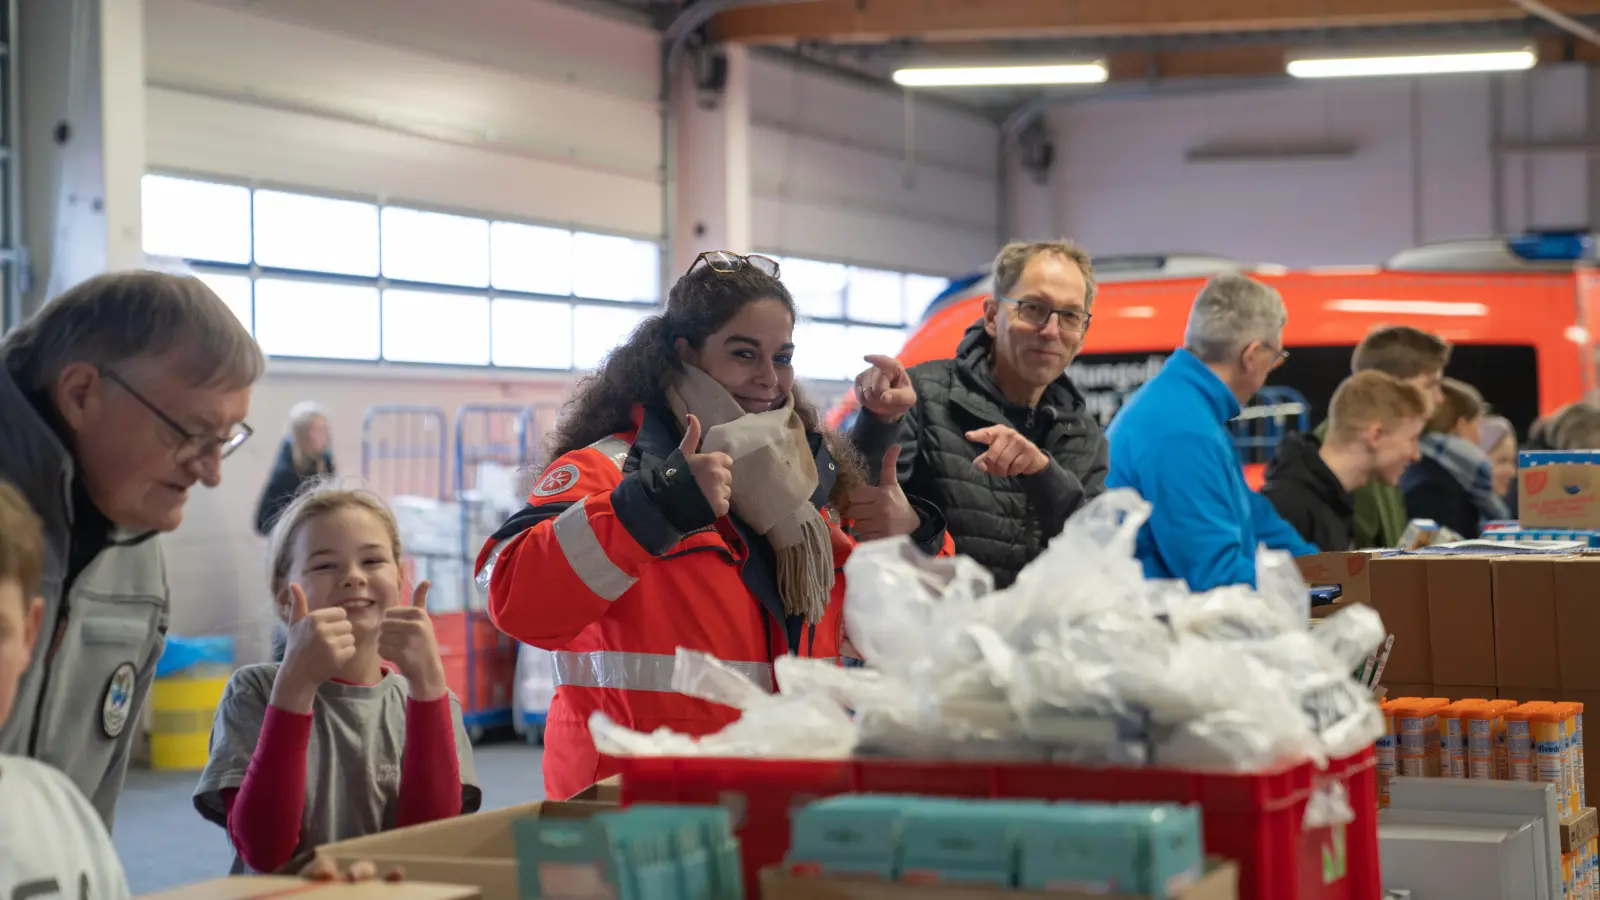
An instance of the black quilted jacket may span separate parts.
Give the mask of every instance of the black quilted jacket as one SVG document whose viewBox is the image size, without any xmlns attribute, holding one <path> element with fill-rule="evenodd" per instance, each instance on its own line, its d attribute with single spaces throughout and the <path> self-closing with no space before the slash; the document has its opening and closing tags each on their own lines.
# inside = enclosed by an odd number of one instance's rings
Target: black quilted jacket
<svg viewBox="0 0 1600 900">
<path fill-rule="evenodd" d="M 858 417 L 850 435 L 874 471 L 891 441 L 900 442 L 899 479 L 908 495 L 920 498 L 941 509 L 957 551 L 976 560 L 994 574 L 997 585 L 1007 586 L 1062 528 L 1068 516 L 1103 491 L 1108 465 L 1108 444 L 1095 418 L 1087 411 L 1082 397 L 1065 374 L 1048 387 L 1036 408 L 1009 403 L 989 377 L 991 341 L 980 322 L 967 331 L 954 359 L 928 362 L 910 369 L 918 401 L 899 424 L 886 424 L 863 412 Z M 965 438 L 966 432 L 997 424 L 1012 427 L 1053 458 L 1051 466 L 1034 476 L 1000 478 L 976 472 L 972 463 L 986 448 Z"/>
</svg>

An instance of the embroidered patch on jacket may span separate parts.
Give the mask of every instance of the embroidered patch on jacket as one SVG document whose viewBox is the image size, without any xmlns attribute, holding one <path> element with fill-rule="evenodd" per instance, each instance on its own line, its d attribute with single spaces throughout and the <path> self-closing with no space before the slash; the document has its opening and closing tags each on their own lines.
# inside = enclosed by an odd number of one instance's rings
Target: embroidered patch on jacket
<svg viewBox="0 0 1600 900">
<path fill-rule="evenodd" d="M 124 662 L 114 671 L 107 683 L 102 702 L 101 727 L 106 737 L 115 739 L 120 736 L 127 724 L 136 683 L 136 670 L 132 662 Z"/>
<path fill-rule="evenodd" d="M 570 489 L 576 485 L 580 474 L 578 468 L 570 463 L 555 468 L 546 473 L 532 491 L 533 497 L 546 498 L 560 494 Z"/>
</svg>

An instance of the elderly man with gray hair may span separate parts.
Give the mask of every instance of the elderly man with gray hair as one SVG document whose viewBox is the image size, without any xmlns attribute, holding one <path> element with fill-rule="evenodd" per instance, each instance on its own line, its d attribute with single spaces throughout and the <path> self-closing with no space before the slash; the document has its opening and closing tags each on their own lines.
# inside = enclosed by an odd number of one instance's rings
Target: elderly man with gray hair
<svg viewBox="0 0 1600 900">
<path fill-rule="evenodd" d="M 252 434 L 245 422 L 252 386 L 264 372 L 264 359 L 253 339 L 224 303 L 197 278 L 135 270 L 95 277 L 63 293 L 0 342 L 0 479 L 17 485 L 44 525 L 43 611 L 33 652 L 10 718 L 0 730 L 0 753 L 34 757 L 63 771 L 82 790 L 109 827 L 126 771 L 131 743 L 164 646 L 170 593 L 157 534 L 178 528 L 191 487 L 220 483 L 223 460 Z"/>
<path fill-rule="evenodd" d="M 1107 487 L 1134 487 L 1154 508 L 1138 537 L 1137 553 L 1149 578 L 1183 578 L 1191 590 L 1202 591 L 1227 584 L 1256 584 L 1256 550 L 1260 544 L 1302 555 L 1317 552 L 1246 483 L 1228 424 L 1287 356 L 1282 335 L 1288 317 L 1280 294 L 1269 286 L 1239 274 L 1222 274 L 1211 279 L 1197 296 L 1188 321 L 1184 347 L 1176 351 L 1156 376 L 1129 399 L 1109 428 L 1110 464 Z"/>
</svg>

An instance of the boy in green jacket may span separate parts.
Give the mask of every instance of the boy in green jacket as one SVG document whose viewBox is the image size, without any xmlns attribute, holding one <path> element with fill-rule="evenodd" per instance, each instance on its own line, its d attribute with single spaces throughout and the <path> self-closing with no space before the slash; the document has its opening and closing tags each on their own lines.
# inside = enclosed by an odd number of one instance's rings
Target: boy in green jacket
<svg viewBox="0 0 1600 900">
<path fill-rule="evenodd" d="M 1452 349 L 1449 342 L 1435 335 L 1410 326 L 1390 326 L 1371 332 L 1355 350 L 1352 357 L 1352 373 L 1370 370 L 1380 371 L 1419 387 L 1431 408 L 1443 401 L 1442 382 Z M 1398 546 L 1408 521 L 1404 497 L 1399 488 L 1374 480 L 1355 492 L 1354 545 L 1361 548 Z M 1318 441 L 1325 439 L 1328 423 L 1325 419 L 1313 432 Z"/>
</svg>

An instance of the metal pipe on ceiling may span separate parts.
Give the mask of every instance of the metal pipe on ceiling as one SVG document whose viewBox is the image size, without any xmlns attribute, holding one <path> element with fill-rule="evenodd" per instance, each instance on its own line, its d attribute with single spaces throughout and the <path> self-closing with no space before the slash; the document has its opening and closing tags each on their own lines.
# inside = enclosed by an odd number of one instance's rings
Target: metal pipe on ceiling
<svg viewBox="0 0 1600 900">
<path fill-rule="evenodd" d="M 1563 13 L 1550 7 L 1539 0 L 1512 0 L 1513 4 L 1521 8 L 1530 14 L 1564 31 L 1590 43 L 1600 45 L 1600 31 L 1580 19 Z"/>
</svg>

